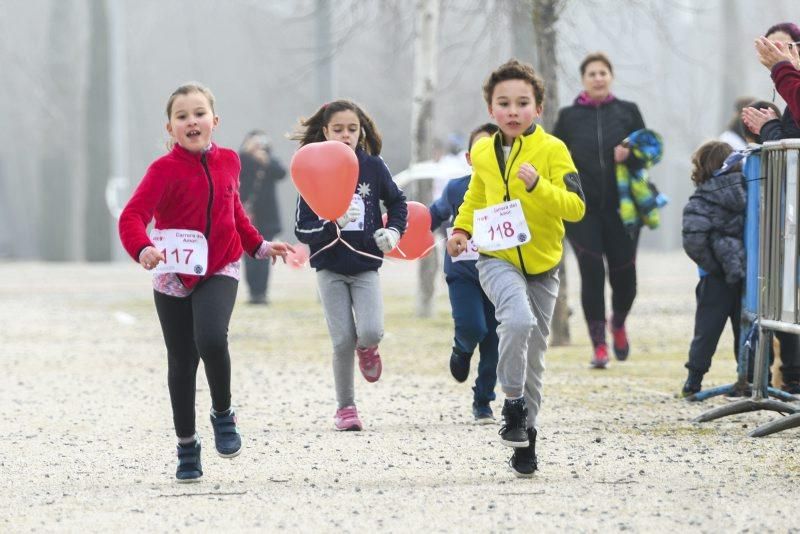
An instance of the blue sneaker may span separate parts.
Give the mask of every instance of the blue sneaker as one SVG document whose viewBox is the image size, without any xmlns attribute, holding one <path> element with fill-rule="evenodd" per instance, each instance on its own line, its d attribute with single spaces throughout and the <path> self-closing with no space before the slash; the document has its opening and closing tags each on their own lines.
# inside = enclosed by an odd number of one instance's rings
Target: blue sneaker
<svg viewBox="0 0 800 534">
<path fill-rule="evenodd" d="M 241 438 L 236 424 L 237 422 L 235 413 L 232 407 L 226 411 L 217 413 L 212 409 L 210 417 L 215 437 L 215 446 L 219 456 L 226 458 L 231 458 L 240 454 L 241 450 Z"/>
<path fill-rule="evenodd" d="M 492 410 L 488 403 L 483 403 L 473 402 L 472 411 L 474 418 L 476 424 L 492 424 L 496 421 Z"/>
<path fill-rule="evenodd" d="M 198 482 L 203 475 L 201 461 L 201 448 L 200 441 L 196 439 L 194 442 L 187 444 L 177 444 L 177 450 L 178 464 L 176 474 L 176 478 L 179 483 L 183 483 Z"/>
</svg>

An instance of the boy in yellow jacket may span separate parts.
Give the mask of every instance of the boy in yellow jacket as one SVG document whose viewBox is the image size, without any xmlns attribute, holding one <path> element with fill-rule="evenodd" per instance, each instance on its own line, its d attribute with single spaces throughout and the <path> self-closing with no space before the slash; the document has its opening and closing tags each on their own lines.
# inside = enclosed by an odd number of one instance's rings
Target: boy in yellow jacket
<svg viewBox="0 0 800 534">
<path fill-rule="evenodd" d="M 498 322 L 499 352 L 497 376 L 506 397 L 502 411 L 504 423 L 499 432 L 502 443 L 515 449 L 509 464 L 516 476 L 531 477 L 537 468 L 535 449 L 536 420 L 541 402 L 542 379 L 549 326 L 559 286 L 557 267 L 562 257 L 563 221 L 577 222 L 584 216 L 585 205 L 578 175 L 568 150 L 562 141 L 546 133 L 534 120 L 541 114 L 544 97 L 544 85 L 531 66 L 512 59 L 491 73 L 483 88 L 489 113 L 501 131 L 475 143 L 470 152 L 473 165 L 473 175 L 463 203 L 454 222 L 454 233 L 447 243 L 448 253 L 454 257 L 465 251 L 470 236 L 478 247 L 481 255 L 477 263 L 481 285 L 495 307 Z"/>
</svg>

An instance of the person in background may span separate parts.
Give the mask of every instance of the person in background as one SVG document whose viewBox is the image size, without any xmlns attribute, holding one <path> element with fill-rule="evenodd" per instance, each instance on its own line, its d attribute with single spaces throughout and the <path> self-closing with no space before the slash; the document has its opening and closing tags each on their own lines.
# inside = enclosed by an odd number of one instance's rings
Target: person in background
<svg viewBox="0 0 800 534">
<path fill-rule="evenodd" d="M 747 144 L 745 137 L 746 126 L 742 120 L 742 110 L 750 103 L 756 100 L 754 97 L 744 96 L 736 99 L 734 106 L 734 112 L 725 129 L 719 136 L 719 140 L 729 144 L 734 150 L 739 151 L 745 149 Z"/>
<path fill-rule="evenodd" d="M 619 360 L 628 359 L 630 347 L 625 323 L 636 296 L 636 256 L 640 227 L 627 231 L 619 213 L 620 203 L 615 163 L 624 163 L 631 171 L 642 166 L 631 150 L 621 144 L 630 134 L 645 127 L 640 111 L 635 103 L 619 99 L 610 91 L 614 78 L 612 65 L 607 55 L 597 52 L 584 57 L 580 67 L 583 90 L 571 106 L 560 109 L 553 134 L 566 143 L 575 161 L 586 198 L 586 215 L 578 222 L 565 222 L 567 237 L 576 255 L 581 276 L 581 302 L 593 349 L 590 365 L 595 368 L 604 369 L 609 362 L 606 332 L 610 322 L 615 357 Z M 605 294 L 606 264 L 608 280 L 611 287 L 611 318 L 607 322 Z"/>
<path fill-rule="evenodd" d="M 252 130 L 246 136 L 240 148 L 239 155 L 241 163 L 240 184 L 240 194 L 241 200 L 253 224 L 267 240 L 271 240 L 281 232 L 280 213 L 277 202 L 276 189 L 278 182 L 286 176 L 286 169 L 272 152 L 268 138 L 263 130 Z M 270 268 L 270 262 L 258 261 L 244 254 L 245 276 L 249 292 L 249 303 L 254 304 L 268 304 L 268 287 Z"/>
</svg>

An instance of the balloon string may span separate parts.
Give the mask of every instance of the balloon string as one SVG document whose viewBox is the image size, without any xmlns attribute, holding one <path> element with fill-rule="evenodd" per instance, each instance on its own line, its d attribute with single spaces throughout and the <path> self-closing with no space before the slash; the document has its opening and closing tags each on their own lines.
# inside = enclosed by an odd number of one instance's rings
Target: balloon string
<svg viewBox="0 0 800 534">
<path fill-rule="evenodd" d="M 355 253 L 371 259 L 374 259 L 380 261 L 401 261 L 390 257 L 385 256 L 382 258 L 356 249 L 342 238 L 341 231 L 338 225 L 334 221 L 337 237 L 332 242 L 326 245 L 308 258 L 308 262 L 322 252 L 332 247 L 338 242 L 340 242 Z M 420 255 L 419 259 L 426 255 L 440 243 L 446 240 L 446 238 L 441 238 L 437 240 Z M 405 258 L 408 256 L 398 247 L 395 247 L 398 252 Z"/>
<path fill-rule="evenodd" d="M 342 237 L 340 227 L 335 222 L 331 221 L 334 225 L 336 230 L 337 236 L 333 241 L 322 248 L 309 257 L 309 261 L 322 252 L 334 246 L 337 242 L 341 242 L 343 244 L 352 251 L 357 254 L 364 256 L 368 258 L 377 260 L 381 262 L 384 258 L 379 257 L 368 253 L 357 250 L 346 241 Z"/>
</svg>

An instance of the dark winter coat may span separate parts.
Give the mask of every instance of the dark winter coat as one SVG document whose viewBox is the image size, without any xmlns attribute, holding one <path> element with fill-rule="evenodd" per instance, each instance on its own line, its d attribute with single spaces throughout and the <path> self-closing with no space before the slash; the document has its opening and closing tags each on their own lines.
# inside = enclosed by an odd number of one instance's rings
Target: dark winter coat
<svg viewBox="0 0 800 534">
<path fill-rule="evenodd" d="M 280 214 L 278 207 L 276 190 L 277 182 L 286 176 L 286 169 L 271 153 L 265 166 L 248 153 L 243 151 L 239 153 L 241 164 L 240 181 L 241 185 L 240 192 L 241 201 L 248 210 L 251 216 L 251 221 L 256 227 L 267 239 L 271 239 L 281 231 Z"/>
<path fill-rule="evenodd" d="M 790 138 L 800 138 L 800 128 L 792 115 L 787 105 L 781 118 L 769 121 L 762 126 L 760 133 L 761 141 L 775 141 Z"/>
<path fill-rule="evenodd" d="M 579 173 L 586 203 L 587 211 L 601 209 L 618 210 L 619 199 L 614 160 L 614 147 L 618 145 L 631 133 L 645 127 L 640 111 L 635 103 L 614 98 L 609 101 L 596 106 L 582 104 L 579 97 L 573 105 L 561 109 L 552 133 L 564 142 L 568 147 Z M 635 166 L 635 159 L 631 154 L 630 163 Z"/>
<path fill-rule="evenodd" d="M 385 206 L 387 213 L 386 227 L 396 229 L 401 235 L 405 232 L 407 224 L 407 205 L 404 193 L 395 183 L 387 166 L 380 157 L 369 155 L 359 148 L 356 152 L 359 164 L 359 175 L 355 193 L 360 193 L 364 202 L 364 229 L 360 231 L 351 231 L 341 232 L 342 239 L 358 250 L 382 258 L 383 254 L 377 246 L 373 235 L 376 230 L 383 227 L 380 203 Z M 318 251 L 335 240 L 337 236 L 336 229 L 337 223 L 319 218 L 302 197 L 298 197 L 295 224 L 295 235 L 302 242 L 309 245 L 312 256 Z M 371 270 L 377 270 L 382 264 L 382 260 L 368 258 L 351 250 L 340 241 L 311 259 L 310 266 L 318 270 L 323 269 L 346 275 L 352 275 Z"/>
<path fill-rule="evenodd" d="M 746 268 L 743 236 L 746 199 L 746 192 L 743 175 L 736 170 L 731 172 L 714 177 L 699 185 L 684 208 L 682 225 L 683 247 L 688 256 L 703 270 L 708 274 L 723 277 L 727 283 L 734 284 L 744 278 Z"/>
</svg>

